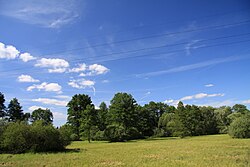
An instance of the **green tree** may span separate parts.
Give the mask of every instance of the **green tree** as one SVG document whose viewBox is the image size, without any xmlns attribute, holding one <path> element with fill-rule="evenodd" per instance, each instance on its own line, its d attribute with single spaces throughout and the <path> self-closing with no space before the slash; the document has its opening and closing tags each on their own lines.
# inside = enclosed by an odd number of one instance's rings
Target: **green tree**
<svg viewBox="0 0 250 167">
<path fill-rule="evenodd" d="M 102 102 L 99 107 L 98 114 L 98 126 L 101 131 L 104 131 L 106 128 L 107 124 L 107 120 L 108 108 L 105 102 Z"/>
<path fill-rule="evenodd" d="M 92 103 L 91 99 L 88 95 L 82 94 L 77 94 L 73 96 L 71 100 L 67 105 L 68 109 L 68 124 L 70 124 L 71 125 L 73 129 L 72 129 L 74 134 L 76 134 L 78 141 L 80 137 L 80 119 L 82 118 L 84 110 L 86 109 L 87 105 L 91 105 Z"/>
<path fill-rule="evenodd" d="M 4 94 L 3 95 L 0 91 L 0 118 L 4 118 L 6 115 L 5 108 L 6 110 L 5 104 L 4 106 L 5 101 Z"/>
<path fill-rule="evenodd" d="M 86 136 L 88 140 L 89 144 L 90 143 L 91 139 L 92 138 L 94 134 L 91 132 L 95 131 L 94 132 L 98 131 L 96 127 L 97 123 L 97 113 L 95 109 L 94 105 L 87 105 L 85 111 L 84 109 L 83 114 L 81 120 L 81 130 L 85 135 L 83 136 Z"/>
<path fill-rule="evenodd" d="M 229 135 L 233 137 L 234 138 L 250 138 L 250 114 L 245 114 L 240 117 L 235 119 L 230 125 L 229 130 Z"/>
<path fill-rule="evenodd" d="M 132 96 L 132 95 L 125 93 L 118 93 L 117 92 L 111 101 L 111 103 L 109 113 L 109 125 L 115 125 L 110 129 L 119 129 L 119 132 L 121 132 L 121 129 L 124 129 L 126 135 L 125 136 L 127 137 L 122 136 L 123 140 L 133 139 L 138 137 L 138 129 L 137 131 L 139 116 L 138 118 L 138 113 L 136 110 L 137 104 L 135 100 Z M 119 134 L 124 134 L 122 133 L 117 133 Z M 134 134 L 131 136 L 132 132 Z"/>
<path fill-rule="evenodd" d="M 22 107 L 18 101 L 18 99 L 17 98 L 13 98 L 10 102 L 8 106 L 7 112 L 8 118 L 9 116 L 9 121 L 14 122 L 20 121 L 24 120 L 24 114 L 22 108 Z"/>
<path fill-rule="evenodd" d="M 52 112 L 48 109 L 43 109 L 39 108 L 35 110 L 34 110 L 31 115 L 32 122 L 34 122 L 38 120 L 42 120 L 46 126 L 47 125 L 52 124 L 53 120 L 53 116 Z"/>
<path fill-rule="evenodd" d="M 233 112 L 235 112 L 244 113 L 248 111 L 246 106 L 241 104 L 235 104 L 232 108 Z"/>
<path fill-rule="evenodd" d="M 219 129 L 219 133 L 226 133 L 228 132 L 228 128 L 231 122 L 230 118 L 228 117 L 231 113 L 232 115 L 232 111 L 231 107 L 226 106 L 222 106 L 222 107 L 215 109 L 215 111 L 214 111 L 216 116 L 218 128 Z"/>
</svg>

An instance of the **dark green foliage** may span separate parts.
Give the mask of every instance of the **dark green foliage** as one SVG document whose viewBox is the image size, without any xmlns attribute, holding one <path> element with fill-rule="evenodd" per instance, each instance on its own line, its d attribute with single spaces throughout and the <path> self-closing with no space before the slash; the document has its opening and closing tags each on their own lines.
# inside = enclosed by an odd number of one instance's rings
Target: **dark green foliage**
<svg viewBox="0 0 250 167">
<path fill-rule="evenodd" d="M 219 132 L 220 133 L 228 133 L 228 128 L 231 122 L 230 118 L 228 117 L 231 113 L 232 115 L 232 111 L 231 107 L 223 106 L 219 108 L 214 111 L 216 115 L 217 125 Z"/>
<path fill-rule="evenodd" d="M 59 128 L 59 131 L 61 135 L 61 137 L 65 143 L 63 144 L 66 145 L 67 145 L 71 143 L 71 141 L 75 140 L 73 136 L 73 134 L 72 127 L 70 125 L 66 124 L 62 126 Z"/>
<path fill-rule="evenodd" d="M 22 123 L 10 123 L 6 128 L 3 133 L 2 138 L 2 140 L 1 144 L 4 151 L 11 153 L 22 153 L 30 149 L 32 145 L 32 138 L 33 136 L 29 125 Z"/>
<path fill-rule="evenodd" d="M 6 115 L 6 110 L 5 112 L 6 108 L 4 104 L 5 101 L 4 94 L 3 95 L 0 91 L 0 119 L 5 117 Z"/>
<path fill-rule="evenodd" d="M 64 138 L 61 136 L 60 132 L 51 125 L 46 125 L 45 127 L 43 121 L 37 121 L 31 126 L 32 138 L 32 145 L 31 150 L 35 152 L 39 152 L 56 151 L 60 151 L 64 149 L 64 145 L 65 146 L 69 144 L 68 142 L 63 140 Z"/>
<path fill-rule="evenodd" d="M 108 141 L 115 142 L 125 141 L 127 139 L 127 135 L 125 129 L 122 125 L 114 124 L 107 126 L 107 128 L 106 128 L 104 133 L 105 137 Z"/>
<path fill-rule="evenodd" d="M 7 113 L 9 121 L 14 122 L 20 121 L 24 120 L 24 114 L 22 108 L 22 107 L 18 101 L 17 98 L 13 98 L 10 102 L 8 106 Z"/>
<path fill-rule="evenodd" d="M 84 110 L 82 114 L 82 118 L 80 120 L 81 123 L 80 130 L 84 135 L 84 137 L 85 135 L 90 143 L 91 138 L 94 134 L 94 133 L 98 131 L 97 125 L 97 121 L 98 117 L 97 116 L 97 112 L 94 107 L 94 105 L 87 105 L 85 110 Z"/>
<path fill-rule="evenodd" d="M 7 153 L 21 153 L 30 151 L 35 152 L 57 151 L 59 151 L 63 150 L 65 146 L 69 144 L 57 129 L 56 129 L 51 125 L 44 126 L 43 122 L 41 121 L 37 121 L 32 125 L 28 125 L 27 123 L 23 122 L 14 122 L 7 124 L 3 130 L 3 134 L 2 134 L 0 142 L 0 146 L 3 151 Z"/>
<path fill-rule="evenodd" d="M 231 124 L 229 128 L 229 135 L 233 137 L 234 138 L 250 138 L 250 116 L 249 114 L 245 114 L 240 117 L 235 119 Z"/>
<path fill-rule="evenodd" d="M 106 128 L 107 124 L 107 120 L 108 108 L 105 102 L 102 102 L 99 107 L 98 114 L 98 126 L 101 131 L 104 131 Z"/>
<path fill-rule="evenodd" d="M 42 120 L 45 125 L 47 125 L 52 124 L 53 120 L 53 116 L 52 112 L 48 109 L 43 109 L 39 108 L 35 110 L 34 110 L 31 115 L 32 122 L 39 121 L 37 120 Z"/>
<path fill-rule="evenodd" d="M 78 135 L 77 136 L 77 140 L 81 139 L 80 138 L 80 125 L 81 125 L 80 121 L 83 115 L 84 110 L 86 109 L 87 105 L 91 105 L 92 103 L 91 99 L 88 95 L 82 94 L 77 94 L 73 96 L 71 100 L 67 105 L 68 109 L 68 123 L 72 126 L 74 134 Z"/>
<path fill-rule="evenodd" d="M 244 113 L 248 111 L 246 106 L 241 104 L 235 104 L 232 108 L 233 112 L 235 112 Z"/>
<path fill-rule="evenodd" d="M 138 112 L 136 111 L 137 105 L 135 100 L 132 96 L 132 95 L 125 93 L 117 93 L 111 101 L 110 109 L 108 114 L 109 118 L 109 128 L 107 128 L 105 133 L 108 134 L 108 139 L 110 139 L 110 135 L 112 131 L 116 134 L 114 138 L 118 140 L 119 142 L 120 140 L 137 139 L 140 134 L 137 128 L 138 128 L 139 121 Z"/>
</svg>

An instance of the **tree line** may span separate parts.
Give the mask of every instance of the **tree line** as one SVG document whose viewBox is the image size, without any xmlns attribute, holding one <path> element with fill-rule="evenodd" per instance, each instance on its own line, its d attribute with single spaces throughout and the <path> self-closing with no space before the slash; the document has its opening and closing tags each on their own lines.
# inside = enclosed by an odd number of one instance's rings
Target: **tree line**
<svg viewBox="0 0 250 167">
<path fill-rule="evenodd" d="M 238 138 L 250 138 L 250 112 L 245 105 L 240 104 L 236 104 L 232 107 L 224 106 L 218 108 L 192 105 L 185 105 L 180 101 L 177 106 L 171 106 L 161 102 L 156 102 L 152 101 L 142 106 L 138 104 L 131 94 L 125 93 L 116 93 L 110 102 L 109 106 L 103 101 L 97 110 L 93 103 L 89 95 L 83 94 L 78 94 L 74 95 L 67 105 L 68 109 L 68 114 L 67 123 L 59 128 L 53 127 L 53 113 L 48 109 L 37 109 L 31 113 L 23 113 L 22 107 L 16 98 L 12 99 L 7 107 L 4 106 L 5 101 L 4 96 L 0 91 L 0 151 L 17 153 L 29 151 L 39 152 L 40 151 L 49 151 L 62 150 L 73 140 L 106 140 L 112 142 L 133 140 L 134 139 L 141 139 L 151 137 L 162 137 L 175 136 L 180 137 L 228 133 L 230 136 Z"/>
<path fill-rule="evenodd" d="M 185 105 L 180 101 L 176 107 L 160 102 L 154 102 L 152 101 L 141 107 L 132 96 L 131 94 L 123 93 L 116 93 L 111 101 L 109 107 L 103 102 L 100 104 L 99 109 L 95 109 L 90 97 L 84 94 L 78 94 L 74 95 L 68 105 L 68 120 L 65 126 L 67 126 L 71 132 L 71 139 L 74 140 L 86 139 L 90 142 L 92 140 L 124 141 L 145 138 L 155 136 L 161 137 L 174 136 L 182 137 L 189 136 L 220 134 L 229 133 L 232 137 L 243 138 L 250 138 L 250 112 L 245 105 L 240 104 L 236 104 L 232 107 L 224 106 L 218 108 L 192 105 Z"/>
</svg>

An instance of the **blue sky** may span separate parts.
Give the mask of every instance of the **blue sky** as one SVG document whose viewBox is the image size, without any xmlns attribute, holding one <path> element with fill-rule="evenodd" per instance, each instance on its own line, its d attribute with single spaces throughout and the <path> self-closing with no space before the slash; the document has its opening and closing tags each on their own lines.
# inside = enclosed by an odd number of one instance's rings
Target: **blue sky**
<svg viewBox="0 0 250 167">
<path fill-rule="evenodd" d="M 4 1 L 0 0 L 0 91 L 4 93 L 8 104 L 9 100 L 15 97 L 18 98 L 25 112 L 30 112 L 38 107 L 50 108 L 54 115 L 54 124 L 58 126 L 66 123 L 67 111 L 66 104 L 74 94 L 82 93 L 90 95 L 93 102 L 97 107 L 103 100 L 108 104 L 116 92 L 127 92 L 132 94 L 138 103 L 142 105 L 151 101 L 164 102 L 173 106 L 181 99 L 185 104 L 208 105 L 216 107 L 224 105 L 232 106 L 236 103 L 241 103 L 250 106 L 250 79 L 249 75 L 250 67 L 250 3 L 246 0 L 221 0 L 206 1 L 194 0 L 188 1 L 152 0 L 122 1 L 112 0 L 105 1 L 87 0 L 34 1 L 30 0 L 19 1 L 15 0 Z"/>
</svg>

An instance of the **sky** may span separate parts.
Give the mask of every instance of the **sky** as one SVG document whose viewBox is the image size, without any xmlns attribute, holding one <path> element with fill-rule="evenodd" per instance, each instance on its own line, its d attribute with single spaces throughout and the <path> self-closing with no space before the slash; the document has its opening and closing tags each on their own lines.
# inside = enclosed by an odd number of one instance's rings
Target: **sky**
<svg viewBox="0 0 250 167">
<path fill-rule="evenodd" d="M 243 104 L 250 108 L 250 64 L 250 4 L 248 0 L 212 0 L 208 1 L 192 0 L 140 0 L 134 1 L 130 0 L 45 0 L 41 1 L 29 0 L 0 0 L 0 91 L 5 95 L 6 105 L 16 96 L 23 107 L 24 112 L 31 112 L 38 108 L 48 108 L 54 113 L 54 126 L 59 126 L 67 122 L 67 103 L 74 94 L 88 94 L 97 108 L 102 101 L 109 104 L 115 93 L 124 92 L 132 94 L 138 104 L 143 105 L 151 101 L 166 103 L 170 105 L 176 105 L 180 100 L 185 104 L 217 107 L 225 105 L 231 106 L 237 103 Z"/>
</svg>

